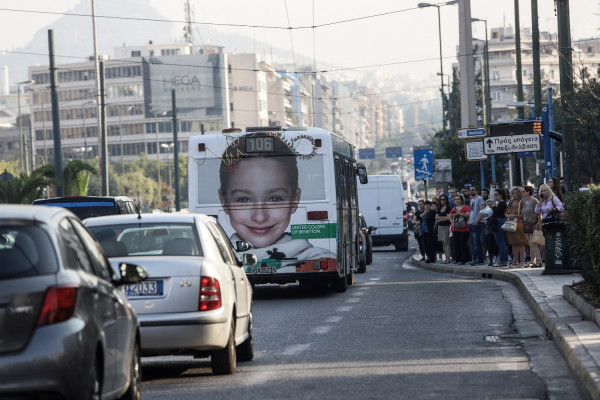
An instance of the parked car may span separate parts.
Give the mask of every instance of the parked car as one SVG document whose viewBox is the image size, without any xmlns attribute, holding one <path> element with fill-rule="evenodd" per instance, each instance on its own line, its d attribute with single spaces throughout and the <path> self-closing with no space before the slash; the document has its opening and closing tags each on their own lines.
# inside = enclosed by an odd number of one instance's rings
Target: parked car
<svg viewBox="0 0 600 400">
<path fill-rule="evenodd" d="M 136 265 L 122 264 L 113 269 L 97 242 L 74 214 L 62 208 L 25 205 L 0 205 L 0 398 L 105 399 L 139 399 L 141 395 L 141 379 L 139 325 L 137 317 L 121 287 L 142 284 L 148 272 Z"/>
<path fill-rule="evenodd" d="M 140 264 L 149 270 L 150 277 L 143 284 L 127 287 L 127 295 L 140 320 L 142 356 L 169 355 L 192 355 L 196 357 L 210 357 L 212 370 L 216 374 L 231 374 L 235 372 L 237 361 L 247 361 L 253 359 L 252 306 L 252 288 L 242 267 L 256 264 L 256 256 L 245 253 L 241 262 L 230 241 L 215 218 L 200 214 L 142 214 L 110 216 L 86 219 L 84 223 L 97 238 L 114 266 L 124 262 Z M 238 241 L 237 251 L 247 251 L 252 247 L 249 243 Z"/>
<path fill-rule="evenodd" d="M 127 214 L 138 213 L 138 208 L 131 198 L 124 196 L 68 196 L 64 197 L 59 197 L 44 199 L 37 199 L 32 202 L 35 205 L 56 206 L 66 208 L 75 214 L 82 220 L 87 218 L 107 215 L 122 214 Z"/>
<path fill-rule="evenodd" d="M 359 257 L 359 266 L 358 273 L 366 272 L 366 265 L 370 265 L 372 262 L 372 232 L 376 230 L 376 228 L 372 226 L 367 226 L 366 221 L 363 215 L 359 213 L 360 236 L 359 237 L 360 252 Z"/>
</svg>

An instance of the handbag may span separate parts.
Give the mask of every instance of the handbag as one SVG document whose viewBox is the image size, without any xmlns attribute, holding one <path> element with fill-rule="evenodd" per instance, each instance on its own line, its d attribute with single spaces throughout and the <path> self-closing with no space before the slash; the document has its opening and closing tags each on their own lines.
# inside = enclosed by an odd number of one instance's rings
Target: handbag
<svg viewBox="0 0 600 400">
<path fill-rule="evenodd" d="M 453 225 L 455 229 L 462 229 L 466 228 L 466 221 L 464 217 L 465 216 L 459 215 L 461 216 L 458 215 L 454 216 Z"/>
<path fill-rule="evenodd" d="M 502 225 L 502 229 L 507 232 L 516 232 L 517 228 L 517 220 L 515 219 L 509 219 L 505 221 L 506 222 Z"/>
<path fill-rule="evenodd" d="M 507 232 L 516 232 L 517 230 L 518 222 L 518 218 L 514 219 L 507 219 L 503 225 L 502 224 L 502 229 Z M 517 214 L 520 214 L 520 207 L 521 201 L 519 201 L 518 206 L 518 210 Z"/>
<path fill-rule="evenodd" d="M 543 222 L 543 223 L 558 222 L 563 220 L 564 218 L 564 212 L 563 212 L 556 210 L 558 211 L 553 211 L 547 214 L 545 219 L 544 217 Z M 555 206 L 554 199 L 554 195 L 551 199 L 552 205 Z"/>
<path fill-rule="evenodd" d="M 537 229 L 536 228 L 533 232 L 532 242 L 539 245 L 545 246 L 545 238 L 542 231 Z"/>
<path fill-rule="evenodd" d="M 526 233 L 533 233 L 534 231 L 535 226 L 537 223 L 538 222 L 532 223 L 528 223 L 530 222 L 525 223 L 524 221 L 523 226 L 523 232 Z"/>
</svg>

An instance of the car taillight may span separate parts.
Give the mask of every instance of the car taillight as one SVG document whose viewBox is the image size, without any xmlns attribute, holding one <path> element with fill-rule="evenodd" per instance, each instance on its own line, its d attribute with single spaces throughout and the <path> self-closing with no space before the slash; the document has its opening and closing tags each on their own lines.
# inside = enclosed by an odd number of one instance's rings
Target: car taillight
<svg viewBox="0 0 600 400">
<path fill-rule="evenodd" d="M 78 287 L 74 286 L 62 286 L 48 289 L 45 295 L 41 311 L 37 321 L 37 326 L 48 325 L 68 320 L 72 317 L 75 309 L 77 297 Z"/>
<path fill-rule="evenodd" d="M 363 243 L 363 239 L 362 235 L 359 235 L 359 245 L 362 245 Z"/>
<path fill-rule="evenodd" d="M 403 212 L 403 225 L 406 226 L 407 226 L 407 213 L 405 209 Z"/>
<path fill-rule="evenodd" d="M 204 311 L 217 309 L 222 306 L 221 294 L 220 289 L 220 285 L 218 280 L 212 277 L 204 277 L 204 275 L 201 279 L 200 297 L 199 306 L 199 311 Z"/>
</svg>

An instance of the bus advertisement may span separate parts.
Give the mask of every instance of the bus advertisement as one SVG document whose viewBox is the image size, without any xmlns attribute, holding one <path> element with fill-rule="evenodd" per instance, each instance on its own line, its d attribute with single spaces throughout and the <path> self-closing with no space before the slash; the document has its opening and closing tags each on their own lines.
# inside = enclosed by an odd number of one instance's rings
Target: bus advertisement
<svg viewBox="0 0 600 400">
<path fill-rule="evenodd" d="M 345 291 L 348 284 L 352 284 L 358 265 L 358 208 L 356 175 L 366 183 L 366 169 L 356 162 L 354 145 L 327 131 L 317 128 L 291 127 L 264 127 L 266 128 L 227 129 L 220 133 L 194 136 L 190 138 L 188 170 L 190 211 L 216 216 L 233 243 L 240 240 L 250 242 L 253 247 L 249 252 L 257 255 L 257 265 L 245 267 L 251 284 L 299 282 L 303 284 L 331 283 L 336 290 Z"/>
</svg>

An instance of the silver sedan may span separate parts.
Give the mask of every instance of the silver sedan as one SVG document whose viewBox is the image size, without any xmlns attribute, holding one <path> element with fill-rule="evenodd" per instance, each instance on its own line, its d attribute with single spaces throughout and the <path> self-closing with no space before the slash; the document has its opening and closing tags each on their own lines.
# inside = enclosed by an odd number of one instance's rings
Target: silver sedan
<svg viewBox="0 0 600 400">
<path fill-rule="evenodd" d="M 215 218 L 199 214 L 142 214 L 113 216 L 85 219 L 84 224 L 96 237 L 114 265 L 125 262 L 139 264 L 149 271 L 150 277 L 142 283 L 126 287 L 129 300 L 140 317 L 142 356 L 169 355 L 192 355 L 196 357 L 211 357 L 211 366 L 214 374 L 231 374 L 235 372 L 237 360 L 245 361 L 253 359 L 252 322 L 252 288 L 243 269 L 243 265 L 254 265 L 257 258 L 246 253 L 241 262 L 230 241 Z M 237 242 L 237 251 L 248 251 L 251 246 L 246 242 Z"/>
<path fill-rule="evenodd" d="M 122 264 L 114 270 L 93 237 L 81 224 L 79 218 L 64 208 L 20 205 L 0 205 L 0 398 L 128 399 L 137 400 L 141 398 L 140 352 L 138 320 L 120 287 L 126 284 L 139 284 L 147 274 L 140 266 Z"/>
</svg>

